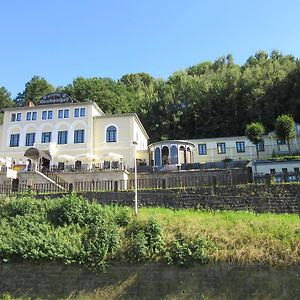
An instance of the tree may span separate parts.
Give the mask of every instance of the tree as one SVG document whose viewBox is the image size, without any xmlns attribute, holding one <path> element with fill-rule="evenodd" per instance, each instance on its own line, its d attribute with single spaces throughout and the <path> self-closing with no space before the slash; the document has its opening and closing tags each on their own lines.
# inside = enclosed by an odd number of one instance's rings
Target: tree
<svg viewBox="0 0 300 300">
<path fill-rule="evenodd" d="M 3 87 L 0 87 L 0 110 L 4 109 L 2 108 L 13 107 L 14 105 L 14 103 L 11 98 L 11 94 Z M 0 124 L 2 124 L 3 119 L 3 115 L 1 112 L 0 114 Z"/>
<path fill-rule="evenodd" d="M 14 105 L 14 103 L 11 98 L 11 94 L 3 87 L 0 87 L 0 109 L 6 108 L 9 107 L 13 107 Z"/>
<path fill-rule="evenodd" d="M 292 116 L 290 115 L 283 114 L 283 115 L 278 116 L 275 123 L 275 131 L 276 135 L 280 140 L 285 141 L 287 142 L 289 154 L 291 154 L 290 143 L 290 139 L 294 138 L 295 136 L 295 122 Z"/>
<path fill-rule="evenodd" d="M 42 77 L 38 76 L 34 76 L 30 81 L 25 84 L 25 89 L 22 94 L 18 95 L 19 104 L 24 105 L 30 100 L 37 104 L 42 97 L 47 94 L 55 91 L 55 88 Z"/>
<path fill-rule="evenodd" d="M 252 122 L 252 123 L 247 125 L 245 133 L 248 138 L 252 143 L 256 145 L 257 160 L 259 157 L 258 144 L 263 140 L 263 136 L 265 132 L 265 129 L 262 123 L 258 122 Z"/>
<path fill-rule="evenodd" d="M 82 102 L 89 101 L 95 101 L 99 106 L 105 113 L 123 113 L 129 111 L 131 97 L 126 88 L 123 84 L 116 82 L 109 78 L 102 78 L 98 77 L 88 78 L 79 77 L 75 79 L 74 78 L 73 82 L 64 88 L 63 91 L 71 96 L 75 99 Z"/>
</svg>

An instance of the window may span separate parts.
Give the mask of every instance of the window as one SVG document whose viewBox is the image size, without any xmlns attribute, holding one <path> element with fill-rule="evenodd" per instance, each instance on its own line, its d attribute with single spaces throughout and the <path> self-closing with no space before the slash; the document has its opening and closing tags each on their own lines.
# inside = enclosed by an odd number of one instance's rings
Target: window
<svg viewBox="0 0 300 300">
<path fill-rule="evenodd" d="M 11 134 L 10 139 L 10 147 L 18 147 L 19 145 L 19 139 L 20 135 L 18 134 Z"/>
<path fill-rule="evenodd" d="M 299 167 L 295 167 L 294 170 L 294 172 L 299 173 Z"/>
<path fill-rule="evenodd" d="M 69 118 L 69 109 L 65 109 L 64 112 L 64 118 Z"/>
<path fill-rule="evenodd" d="M 85 108 L 81 108 L 80 111 L 80 117 L 84 117 L 85 115 Z"/>
<path fill-rule="evenodd" d="M 116 142 L 116 133 L 117 131 L 115 126 L 111 126 L 107 128 L 106 135 L 106 142 Z"/>
<path fill-rule="evenodd" d="M 33 145 L 35 141 L 35 133 L 27 133 L 26 136 L 25 146 L 33 146 Z"/>
<path fill-rule="evenodd" d="M 286 141 L 278 140 L 277 141 L 277 145 L 286 145 Z"/>
<path fill-rule="evenodd" d="M 58 113 L 58 117 L 59 119 L 63 118 L 63 110 L 59 110 Z"/>
<path fill-rule="evenodd" d="M 16 113 L 12 113 L 11 118 L 11 122 L 15 122 L 16 120 Z"/>
<path fill-rule="evenodd" d="M 207 149 L 206 144 L 198 144 L 198 151 L 199 155 L 207 155 Z"/>
<path fill-rule="evenodd" d="M 74 133 L 74 143 L 84 143 L 84 130 L 75 130 Z"/>
<path fill-rule="evenodd" d="M 236 142 L 236 149 L 238 153 L 242 153 L 245 152 L 245 143 L 243 142 Z"/>
<path fill-rule="evenodd" d="M 287 173 L 288 171 L 288 169 L 286 168 L 282 168 L 282 173 Z"/>
<path fill-rule="evenodd" d="M 17 119 L 17 121 L 21 121 L 21 113 L 17 113 L 16 121 Z"/>
<path fill-rule="evenodd" d="M 42 114 L 42 118 L 43 120 L 47 119 L 47 111 L 43 111 Z"/>
<path fill-rule="evenodd" d="M 52 119 L 53 117 L 53 111 L 43 111 L 42 114 L 42 118 L 43 120 L 48 119 Z"/>
<path fill-rule="evenodd" d="M 58 144 L 67 144 L 68 136 L 68 131 L 59 131 L 58 134 Z"/>
<path fill-rule="evenodd" d="M 85 108 L 75 108 L 74 113 L 74 117 L 84 117 L 86 114 Z"/>
<path fill-rule="evenodd" d="M 59 110 L 58 113 L 58 118 L 62 119 L 63 118 L 69 118 L 69 109 L 65 109 L 63 110 Z"/>
<path fill-rule="evenodd" d="M 43 132 L 42 134 L 41 143 L 50 143 L 51 141 L 51 132 Z"/>
<path fill-rule="evenodd" d="M 218 154 L 226 154 L 226 147 L 225 143 L 217 143 L 217 150 Z"/>
<path fill-rule="evenodd" d="M 37 118 L 37 112 L 27 112 L 26 115 L 26 120 L 28 121 L 32 120 L 36 120 Z"/>
<path fill-rule="evenodd" d="M 74 117 L 79 117 L 80 109 L 79 108 L 75 108 L 74 115 Z"/>
<path fill-rule="evenodd" d="M 275 175 L 276 174 L 276 170 L 274 169 L 270 169 L 270 173 L 271 175 Z"/>
<path fill-rule="evenodd" d="M 265 151 L 264 142 L 265 141 L 261 141 L 257 144 L 257 148 L 258 152 L 262 152 Z"/>
</svg>

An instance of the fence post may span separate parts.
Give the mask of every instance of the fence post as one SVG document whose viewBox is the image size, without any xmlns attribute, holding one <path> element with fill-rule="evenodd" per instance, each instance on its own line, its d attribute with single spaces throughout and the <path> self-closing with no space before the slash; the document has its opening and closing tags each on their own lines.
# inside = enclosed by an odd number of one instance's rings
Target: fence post
<svg viewBox="0 0 300 300">
<path fill-rule="evenodd" d="M 118 181 L 114 181 L 114 192 L 118 192 Z"/>
<path fill-rule="evenodd" d="M 271 174 L 265 174 L 265 177 L 266 185 L 270 186 L 271 184 Z"/>
<path fill-rule="evenodd" d="M 162 189 L 166 189 L 166 178 L 162 178 Z"/>
<path fill-rule="evenodd" d="M 288 173 L 287 172 L 283 172 L 282 176 L 283 178 L 283 182 L 288 182 Z"/>
</svg>

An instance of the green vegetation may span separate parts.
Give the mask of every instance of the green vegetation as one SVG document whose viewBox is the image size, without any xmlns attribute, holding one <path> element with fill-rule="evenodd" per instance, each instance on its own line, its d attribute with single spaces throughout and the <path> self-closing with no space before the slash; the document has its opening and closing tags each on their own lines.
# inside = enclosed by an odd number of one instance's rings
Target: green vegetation
<svg viewBox="0 0 300 300">
<path fill-rule="evenodd" d="M 273 153 L 272 158 L 268 158 L 268 160 L 277 161 L 295 160 L 300 160 L 300 155 L 284 155 L 274 154 Z"/>
<path fill-rule="evenodd" d="M 115 260 L 124 262 L 167 261 L 172 264 L 189 265 L 194 262 L 205 263 L 209 261 L 214 248 L 213 244 L 200 236 L 195 239 L 184 239 L 184 246 L 179 250 L 183 258 L 177 257 L 173 250 L 174 242 L 181 243 L 183 234 L 179 232 L 180 237 L 170 240 L 164 238 L 162 229 L 158 222 L 151 217 L 143 220 L 134 218 L 129 208 L 110 206 L 104 207 L 96 203 L 91 203 L 74 195 L 69 195 L 60 199 L 39 201 L 26 196 L 18 199 L 5 198 L 1 200 L 0 211 L 0 259 L 5 262 L 20 261 L 59 261 L 67 264 L 72 263 L 82 264 L 94 270 L 102 270 L 110 262 Z"/>
<path fill-rule="evenodd" d="M 210 137 L 243 135 L 247 124 L 258 121 L 265 125 L 266 131 L 273 130 L 275 120 L 279 114 L 288 114 L 294 117 L 296 122 L 300 122 L 300 89 L 298 84 L 300 77 L 300 60 L 290 55 L 285 55 L 275 50 L 269 54 L 263 51 L 259 51 L 252 56 L 241 66 L 234 63 L 232 55 L 228 55 L 217 59 L 213 62 L 207 61 L 191 66 L 184 70 L 175 72 L 167 80 L 157 79 L 146 73 L 126 74 L 116 81 L 109 78 L 88 78 L 78 77 L 65 87 L 54 87 L 43 78 L 35 76 L 25 84 L 24 92 L 19 93 L 14 102 L 4 87 L 0 93 L 0 109 L 14 104 L 21 105 L 30 100 L 36 102 L 44 94 L 55 90 L 66 92 L 79 101 L 94 101 L 107 113 L 137 112 L 153 142 L 162 139 L 184 139 Z"/>
<path fill-rule="evenodd" d="M 147 220 L 150 216 L 156 219 L 161 225 L 166 240 L 172 240 L 177 232 L 184 232 L 185 237 L 192 238 L 198 235 L 202 236 L 206 241 L 210 241 L 218 248 L 212 255 L 214 262 L 232 262 L 244 264 L 260 263 L 265 264 L 283 266 L 296 264 L 300 264 L 300 219 L 298 215 L 278 214 L 273 214 L 269 213 L 257 214 L 251 212 L 215 211 L 180 210 L 176 211 L 163 208 L 141 208 L 139 218 Z"/>
<path fill-rule="evenodd" d="M 283 141 L 286 141 L 288 146 L 289 154 L 291 153 L 290 144 L 290 140 L 295 137 L 295 122 L 292 116 L 288 115 L 279 115 L 281 116 L 277 117 L 275 124 L 275 131 L 278 138 Z"/>
<path fill-rule="evenodd" d="M 247 125 L 245 132 L 245 133 L 247 137 L 252 143 L 256 145 L 256 150 L 258 160 L 259 158 L 258 144 L 263 140 L 263 136 L 265 132 L 265 129 L 263 125 L 259 122 L 252 122 L 251 124 Z"/>
<path fill-rule="evenodd" d="M 115 261 L 135 263 L 150 261 L 164 262 L 188 267 L 194 263 L 204 264 L 210 261 L 220 262 L 259 263 L 273 265 L 291 265 L 300 263 L 300 227 L 299 216 L 294 215 L 256 214 L 249 212 L 222 212 L 182 210 L 177 211 L 160 208 L 141 208 L 138 218 L 134 217 L 131 209 L 125 207 L 105 206 L 90 202 L 71 194 L 60 199 L 44 200 L 35 200 L 25 196 L 19 199 L 11 198 L 2 198 L 0 204 L 0 258 L 3 262 L 24 261 L 59 261 L 67 264 L 71 263 L 82 264 L 94 270 L 101 270 L 110 262 Z"/>
</svg>

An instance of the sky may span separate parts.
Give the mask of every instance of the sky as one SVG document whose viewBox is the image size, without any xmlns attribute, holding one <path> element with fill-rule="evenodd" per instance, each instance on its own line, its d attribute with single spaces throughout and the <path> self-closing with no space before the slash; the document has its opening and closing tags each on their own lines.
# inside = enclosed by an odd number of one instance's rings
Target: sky
<svg viewBox="0 0 300 300">
<path fill-rule="evenodd" d="M 296 0 L 160 0 L 60 0 L 0 0 L 0 87 L 4 86 L 14 97 L 25 89 L 25 84 L 35 75 L 41 76 L 54 86 L 64 86 L 71 83 L 77 77 L 109 77 L 116 80 L 129 73 L 146 72 L 157 78 L 167 79 L 172 73 L 207 60 L 212 61 L 231 52 L 237 64 L 244 64 L 247 58 L 259 50 L 270 52 L 275 49 L 300 58 L 300 1 Z"/>
</svg>

